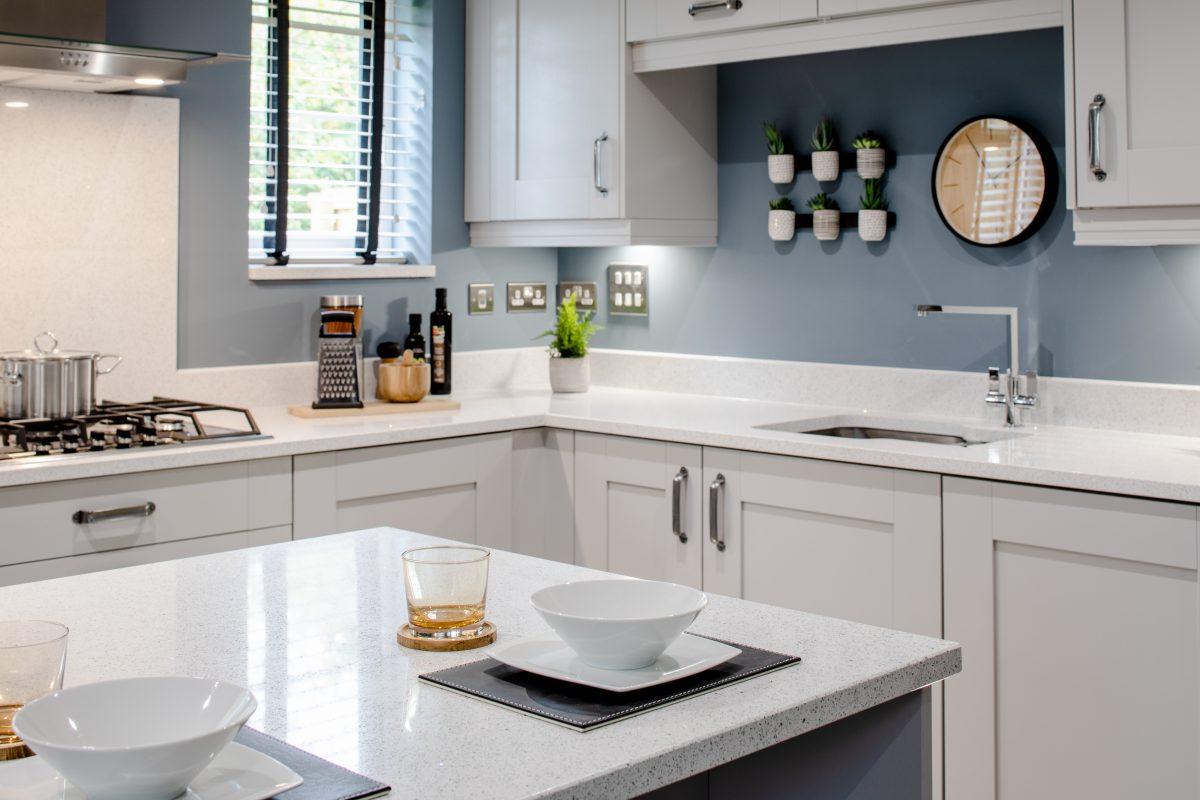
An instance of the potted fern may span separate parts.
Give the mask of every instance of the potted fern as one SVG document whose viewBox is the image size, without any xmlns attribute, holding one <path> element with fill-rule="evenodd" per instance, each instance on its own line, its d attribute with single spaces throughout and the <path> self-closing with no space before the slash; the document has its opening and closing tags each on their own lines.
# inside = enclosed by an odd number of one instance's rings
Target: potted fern
<svg viewBox="0 0 1200 800">
<path fill-rule="evenodd" d="M 790 199 L 785 196 L 769 201 L 768 230 L 770 238 L 774 241 L 789 241 L 793 238 L 795 230 L 795 214 L 794 207 Z"/>
<path fill-rule="evenodd" d="M 837 180 L 840 171 L 839 154 L 835 147 L 835 133 L 833 124 L 827 116 L 822 118 L 812 133 L 811 142 L 813 149 L 811 159 L 813 176 L 820 182 L 827 182 Z"/>
<path fill-rule="evenodd" d="M 587 391 L 590 383 L 590 369 L 587 352 L 590 339 L 600 328 L 592 323 L 593 312 L 577 312 L 575 293 L 570 293 L 558 308 L 555 328 L 545 331 L 540 337 L 553 337 L 550 345 L 549 376 L 552 389 L 555 393 L 578 393 Z"/>
<path fill-rule="evenodd" d="M 887 201 L 883 188 L 883 180 L 875 178 L 864 180 L 864 193 L 860 197 L 860 210 L 858 216 L 858 231 L 862 240 L 868 242 L 876 242 L 881 241 L 885 238 L 887 229 Z"/>
<path fill-rule="evenodd" d="M 885 164 L 885 153 L 881 136 L 876 132 L 869 130 L 860 134 L 853 142 L 853 146 L 856 152 L 856 166 L 858 175 L 864 180 L 881 178 L 884 172 Z"/>
<path fill-rule="evenodd" d="M 767 160 L 769 177 L 772 183 L 779 184 L 787 184 L 793 181 L 795 173 L 795 166 L 794 155 L 785 152 L 786 148 L 784 141 L 774 123 L 763 122 L 764 133 L 767 140 L 769 156 Z"/>
<path fill-rule="evenodd" d="M 823 193 L 819 193 L 808 200 L 807 204 L 813 213 L 813 228 L 815 237 L 821 241 L 834 241 L 840 236 L 840 213 L 837 202 Z"/>
</svg>

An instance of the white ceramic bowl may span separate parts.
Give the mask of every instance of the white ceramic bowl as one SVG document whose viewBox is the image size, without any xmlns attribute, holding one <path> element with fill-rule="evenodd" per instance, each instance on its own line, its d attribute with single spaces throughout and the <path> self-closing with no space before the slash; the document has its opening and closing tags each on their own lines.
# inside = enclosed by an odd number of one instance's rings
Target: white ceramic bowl
<svg viewBox="0 0 1200 800">
<path fill-rule="evenodd" d="M 234 684 L 208 679 L 177 677 L 151 677 L 108 681 L 67 688 L 28 703 L 14 718 L 14 729 L 30 748 L 91 800 L 164 800 L 183 794 L 189 783 L 225 747 L 258 706 L 251 692 Z"/>
<path fill-rule="evenodd" d="M 627 579 L 601 579 L 567 583 L 541 589 L 531 596 L 531 603 L 556 633 L 588 664 L 598 668 L 623 670 L 643 668 L 654 662 L 687 628 L 706 605 L 707 595 L 695 589 L 672 583 Z"/>
</svg>

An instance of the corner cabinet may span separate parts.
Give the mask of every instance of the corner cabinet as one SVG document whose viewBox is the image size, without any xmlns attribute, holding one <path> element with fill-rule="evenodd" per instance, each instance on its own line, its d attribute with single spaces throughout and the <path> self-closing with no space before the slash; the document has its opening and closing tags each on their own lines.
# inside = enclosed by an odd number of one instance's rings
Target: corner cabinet
<svg viewBox="0 0 1200 800">
<path fill-rule="evenodd" d="M 716 245 L 716 74 L 711 67 L 645 79 L 633 74 L 630 54 L 624 43 L 625 3 L 621 0 L 563 3 L 556 0 L 467 0 L 466 214 L 473 246 L 597 246 L 639 244 Z"/>
<path fill-rule="evenodd" d="M 989 798 L 1124 800 L 1128 798 L 1194 798 L 1200 796 L 1200 698 L 1197 650 L 1200 627 L 1200 591 L 1197 580 L 1197 511 L 1195 506 L 1081 492 L 946 477 L 944 487 L 945 637 L 963 645 L 963 671 L 945 682 L 946 797 Z"/>
<path fill-rule="evenodd" d="M 1069 189 L 1075 214 L 1076 244 L 1110 245 L 1200 244 L 1200 84 L 1194 79 L 1200 72 L 1200 50 L 1195 45 L 1195 31 L 1200 29 L 1200 3 L 1159 0 L 1074 0 L 1066 35 L 1069 156 L 1072 166 Z"/>
</svg>

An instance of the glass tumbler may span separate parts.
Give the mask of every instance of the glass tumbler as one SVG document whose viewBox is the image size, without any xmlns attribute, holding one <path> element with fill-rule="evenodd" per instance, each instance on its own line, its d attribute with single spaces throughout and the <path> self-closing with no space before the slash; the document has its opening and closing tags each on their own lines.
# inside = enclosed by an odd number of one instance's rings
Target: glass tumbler
<svg viewBox="0 0 1200 800">
<path fill-rule="evenodd" d="M 23 705 L 61 688 L 65 664 L 68 629 L 59 623 L 44 621 L 0 621 L 0 761 L 7 761 L 32 755 L 12 728 L 13 718 Z"/>
<path fill-rule="evenodd" d="M 416 634 L 438 638 L 470 636 L 483 630 L 490 551 L 472 546 L 431 546 L 407 550 L 402 555 L 409 620 L 409 625 Z"/>
</svg>

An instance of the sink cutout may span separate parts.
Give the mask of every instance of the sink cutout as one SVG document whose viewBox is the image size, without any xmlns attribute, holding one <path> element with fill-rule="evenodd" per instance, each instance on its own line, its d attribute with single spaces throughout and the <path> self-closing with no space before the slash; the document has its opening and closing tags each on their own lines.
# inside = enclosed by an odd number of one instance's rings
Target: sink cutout
<svg viewBox="0 0 1200 800">
<path fill-rule="evenodd" d="M 755 426 L 759 429 L 846 439 L 906 441 L 960 447 L 965 447 L 1016 438 L 1027 434 L 1008 429 L 960 424 L 948 424 L 942 421 L 894 418 L 887 419 L 858 415 L 843 415 L 833 417 L 815 418 Z"/>
</svg>

